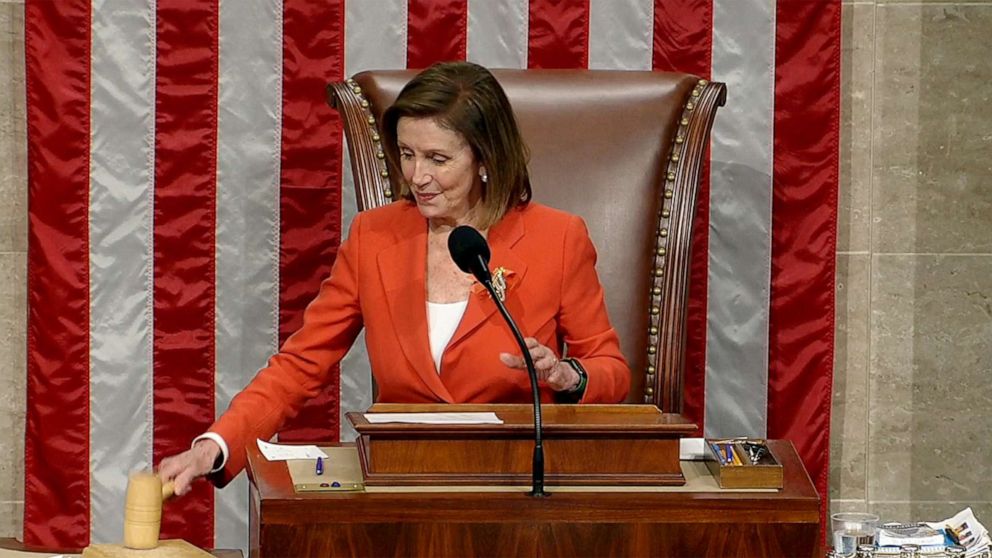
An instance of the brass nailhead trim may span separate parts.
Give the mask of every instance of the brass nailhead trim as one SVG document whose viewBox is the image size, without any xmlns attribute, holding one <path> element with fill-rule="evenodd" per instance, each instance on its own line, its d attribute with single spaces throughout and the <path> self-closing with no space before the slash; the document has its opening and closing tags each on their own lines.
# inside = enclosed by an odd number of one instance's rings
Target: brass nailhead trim
<svg viewBox="0 0 992 558">
<path fill-rule="evenodd" d="M 375 126 L 376 121 L 375 116 L 369 113 L 370 102 L 364 98 L 360 86 L 352 79 L 348 79 L 346 82 L 358 98 L 359 104 L 366 113 L 366 121 L 370 128 L 371 135 L 376 151 L 376 158 L 383 162 L 385 158 L 383 148 L 380 142 L 381 138 Z M 380 170 L 380 176 L 384 179 L 388 179 L 389 175 L 388 169 L 384 164 Z M 384 194 L 387 198 L 391 198 L 393 194 L 391 189 L 388 185 L 384 187 Z"/>
<path fill-rule="evenodd" d="M 698 81 L 698 84 L 701 86 L 705 86 L 709 83 L 708 80 L 704 79 L 702 79 Z"/>
<path fill-rule="evenodd" d="M 703 94 L 703 87 L 708 83 L 704 80 L 700 80 L 691 92 L 691 100 L 685 103 L 683 115 L 680 121 L 680 128 L 677 132 L 674 142 L 675 146 L 680 146 L 686 142 L 685 128 L 689 125 L 690 121 L 687 113 L 694 110 L 699 97 Z M 665 199 L 672 199 L 675 194 L 670 184 L 675 181 L 678 175 L 678 163 L 680 159 L 679 147 L 673 147 L 670 156 L 666 177 L 668 184 L 663 194 Z M 653 269 L 653 276 L 658 280 L 664 275 L 663 265 L 659 265 Z M 671 209 L 662 204 L 660 214 L 662 219 L 668 219 L 671 215 Z M 647 371 L 647 383 L 653 383 L 655 369 L 653 365 L 649 365 Z M 654 390 L 650 385 L 645 387 L 645 401 L 651 401 Z M 657 257 L 664 257 L 667 252 L 666 246 L 657 246 L 656 251 Z M 653 297 L 660 297 L 662 293 L 661 286 L 654 286 L 651 290 Z M 666 238 L 669 230 L 665 227 L 660 227 L 657 234 L 659 238 Z M 660 313 L 660 305 L 655 305 L 650 308 L 650 314 L 657 317 Z M 659 333 L 659 329 L 657 325 L 650 325 L 649 334 L 656 337 Z M 648 347 L 648 355 L 653 355 L 658 351 L 654 345 Z"/>
<path fill-rule="evenodd" d="M 652 386 L 648 386 L 646 387 L 645 388 L 645 393 L 649 395 L 653 395 L 654 391 Z"/>
</svg>

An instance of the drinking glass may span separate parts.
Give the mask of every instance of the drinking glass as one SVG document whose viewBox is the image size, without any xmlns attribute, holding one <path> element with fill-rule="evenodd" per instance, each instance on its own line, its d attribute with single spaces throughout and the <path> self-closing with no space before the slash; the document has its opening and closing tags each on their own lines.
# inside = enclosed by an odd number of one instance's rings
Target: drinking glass
<svg viewBox="0 0 992 558">
<path fill-rule="evenodd" d="M 845 556 L 852 556 L 859 545 L 875 544 L 876 529 L 879 521 L 879 516 L 875 514 L 856 512 L 834 513 L 831 518 L 833 537 L 833 544 L 838 553 Z"/>
</svg>

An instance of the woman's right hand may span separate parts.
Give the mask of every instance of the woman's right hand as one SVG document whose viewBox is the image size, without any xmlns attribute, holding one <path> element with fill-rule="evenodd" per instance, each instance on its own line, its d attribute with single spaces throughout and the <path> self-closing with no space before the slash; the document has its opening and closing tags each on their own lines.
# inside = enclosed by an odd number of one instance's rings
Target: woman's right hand
<svg viewBox="0 0 992 558">
<path fill-rule="evenodd" d="M 221 447 L 211 439 L 201 439 L 195 443 L 192 448 L 182 453 L 165 458 L 158 464 L 158 473 L 163 482 L 174 481 L 175 493 L 178 497 L 190 491 L 193 480 L 208 474 L 212 469 L 217 458 L 221 453 Z"/>
</svg>

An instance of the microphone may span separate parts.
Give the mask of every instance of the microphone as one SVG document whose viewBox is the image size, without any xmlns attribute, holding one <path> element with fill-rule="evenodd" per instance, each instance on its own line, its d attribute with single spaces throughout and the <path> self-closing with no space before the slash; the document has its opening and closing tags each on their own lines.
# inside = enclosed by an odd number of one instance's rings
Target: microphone
<svg viewBox="0 0 992 558">
<path fill-rule="evenodd" d="M 537 375 L 532 358 L 522 335 L 517 326 L 493 288 L 491 274 L 488 267 L 491 253 L 487 242 L 477 230 L 469 226 L 463 225 L 455 228 L 449 235 L 448 246 L 452 259 L 463 272 L 470 273 L 486 288 L 510 329 L 522 353 L 530 379 L 533 399 L 534 415 L 535 443 L 532 466 L 532 489 L 530 495 L 536 497 L 545 497 L 550 495 L 544 491 L 544 456 L 542 440 L 542 425 L 540 396 Z"/>
</svg>

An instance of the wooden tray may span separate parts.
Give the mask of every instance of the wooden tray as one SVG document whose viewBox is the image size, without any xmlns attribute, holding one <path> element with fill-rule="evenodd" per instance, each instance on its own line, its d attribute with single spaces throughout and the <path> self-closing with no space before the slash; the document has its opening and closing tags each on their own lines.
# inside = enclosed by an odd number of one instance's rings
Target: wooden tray
<svg viewBox="0 0 992 558">
<path fill-rule="evenodd" d="M 705 445 L 706 464 L 722 488 L 783 488 L 783 469 L 781 464 L 764 440 L 729 440 L 707 439 Z M 760 445 L 763 449 L 760 457 L 755 464 L 749 459 L 745 444 Z M 732 447 L 738 459 L 729 462 L 724 452 L 728 445 Z"/>
</svg>

